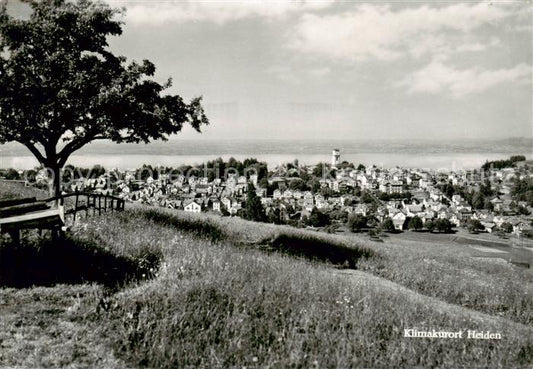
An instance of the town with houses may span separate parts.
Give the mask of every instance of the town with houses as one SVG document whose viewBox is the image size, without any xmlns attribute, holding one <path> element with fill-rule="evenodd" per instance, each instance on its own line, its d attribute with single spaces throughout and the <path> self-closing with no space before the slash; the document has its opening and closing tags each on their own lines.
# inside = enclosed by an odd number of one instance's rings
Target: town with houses
<svg viewBox="0 0 533 369">
<path fill-rule="evenodd" d="M 503 234 L 528 238 L 532 237 L 533 211 L 531 184 L 533 180 L 533 165 L 522 157 L 512 162 L 511 166 L 500 168 L 492 168 L 487 172 L 480 170 L 440 171 L 404 168 L 385 168 L 357 166 L 340 160 L 340 151 L 336 149 L 332 151 L 331 163 L 312 166 L 299 166 L 295 163 L 278 166 L 275 170 L 259 174 L 255 170 L 246 175 L 235 173 L 215 178 L 207 176 L 182 174 L 173 177 L 162 172 L 139 179 L 138 170 L 120 173 L 119 180 L 111 181 L 107 171 L 96 178 L 81 178 L 71 182 L 64 191 L 92 191 L 116 195 L 128 201 L 198 213 L 210 212 L 228 216 L 244 216 L 248 192 L 252 189 L 260 200 L 267 221 L 298 226 L 315 226 L 346 223 L 349 217 L 358 215 L 369 220 L 368 227 L 378 226 L 388 220 L 396 232 L 410 229 L 410 219 L 417 218 L 421 221 L 417 228 L 423 228 L 436 221 L 446 219 L 450 227 L 465 227 L 474 222 L 474 231 Z M 327 221 L 323 224 L 312 224 L 307 220 L 314 212 L 320 212 Z M 516 188 L 519 181 L 526 183 L 526 197 L 517 199 Z"/>
</svg>

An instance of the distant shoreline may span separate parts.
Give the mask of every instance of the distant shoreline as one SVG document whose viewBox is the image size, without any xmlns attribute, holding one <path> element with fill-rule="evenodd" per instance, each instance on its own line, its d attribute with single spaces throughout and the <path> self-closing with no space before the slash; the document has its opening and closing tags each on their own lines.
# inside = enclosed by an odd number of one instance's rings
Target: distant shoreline
<svg viewBox="0 0 533 369">
<path fill-rule="evenodd" d="M 321 162 L 331 163 L 331 155 L 328 151 L 322 154 L 234 154 L 176 155 L 139 154 L 138 155 L 96 154 L 73 155 L 67 163 L 80 167 L 92 167 L 97 164 L 109 169 L 116 168 L 122 170 L 141 168 L 143 164 L 155 166 L 177 167 L 181 165 L 200 165 L 208 161 L 214 160 L 219 157 L 227 161 L 231 156 L 238 160 L 242 160 L 252 157 L 266 163 L 271 170 L 280 164 L 291 163 L 295 160 L 304 165 L 315 165 Z M 432 153 L 428 154 L 412 153 L 367 153 L 345 154 L 341 153 L 341 161 L 346 161 L 367 166 L 375 165 L 381 168 L 392 168 L 397 166 L 409 168 L 452 171 L 464 169 L 478 169 L 487 161 L 505 159 L 509 157 L 509 153 Z M 38 162 L 31 155 L 17 156 L 0 155 L 0 169 L 13 168 L 19 170 L 31 169 L 38 166 Z M 513 152 L 513 154 L 525 155 L 527 159 L 531 159 L 532 155 L 528 153 Z"/>
<path fill-rule="evenodd" d="M 514 155 L 524 155 L 531 160 L 533 156 L 533 140 L 526 138 L 502 139 L 425 140 L 417 139 L 411 140 L 315 139 L 250 139 L 220 140 L 198 139 L 193 140 L 174 138 L 166 142 L 158 141 L 147 144 L 118 144 L 102 141 L 98 141 L 87 145 L 73 155 L 68 162 L 73 165 L 86 167 L 98 164 L 108 168 L 130 169 L 139 167 L 143 164 L 171 166 L 188 165 L 196 165 L 220 157 L 226 160 L 232 157 L 241 160 L 248 158 L 256 158 L 272 167 L 282 163 L 293 162 L 296 158 L 302 164 L 312 165 L 321 162 L 331 162 L 331 149 L 336 148 L 340 149 L 341 161 L 346 160 L 355 164 L 374 165 L 381 167 L 389 167 L 402 166 L 408 168 L 448 169 L 446 170 L 479 168 L 485 161 L 504 159 Z M 31 169 L 37 164 L 27 149 L 21 145 L 11 143 L 0 146 L 0 168 Z"/>
</svg>

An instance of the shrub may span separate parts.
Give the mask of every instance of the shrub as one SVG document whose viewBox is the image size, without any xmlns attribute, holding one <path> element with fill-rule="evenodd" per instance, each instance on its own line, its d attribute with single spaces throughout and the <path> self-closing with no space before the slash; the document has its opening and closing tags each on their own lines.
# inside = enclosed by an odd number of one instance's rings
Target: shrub
<svg viewBox="0 0 533 369">
<path fill-rule="evenodd" d="M 392 233 L 396 231 L 396 229 L 392 220 L 393 219 L 387 218 L 383 221 L 382 226 L 382 227 L 385 231 L 390 232 Z"/>
<path fill-rule="evenodd" d="M 423 228 L 423 223 L 421 218 L 417 216 L 413 216 L 415 217 L 411 218 L 408 224 L 409 229 L 411 229 L 417 231 Z"/>
<path fill-rule="evenodd" d="M 360 232 L 362 229 L 367 227 L 367 218 L 364 216 L 360 214 L 351 214 L 348 218 L 348 228 L 353 232 Z"/>
<path fill-rule="evenodd" d="M 485 228 L 478 219 L 469 219 L 467 222 L 467 228 L 470 233 L 475 233 L 484 230 Z"/>
</svg>

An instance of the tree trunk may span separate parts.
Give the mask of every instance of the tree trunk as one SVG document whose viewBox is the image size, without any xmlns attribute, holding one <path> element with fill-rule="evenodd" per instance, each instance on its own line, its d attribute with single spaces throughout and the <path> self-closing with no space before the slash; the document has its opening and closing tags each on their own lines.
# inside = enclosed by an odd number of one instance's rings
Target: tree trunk
<svg viewBox="0 0 533 369">
<path fill-rule="evenodd" d="M 53 164 L 49 166 L 49 170 L 51 171 L 52 177 L 50 184 L 49 190 L 50 194 L 51 197 L 60 196 L 61 194 L 61 168 L 58 164 Z"/>
<path fill-rule="evenodd" d="M 51 197 L 56 197 L 61 195 L 62 178 L 61 177 L 61 166 L 57 162 L 53 162 L 48 168 L 51 172 L 52 176 L 50 184 L 51 184 L 49 189 Z M 51 230 L 52 240 L 55 242 L 59 240 L 63 237 L 63 232 L 60 227 L 56 227 Z M 58 199 L 56 202 L 56 206 L 59 207 L 62 205 L 62 199 Z"/>
</svg>

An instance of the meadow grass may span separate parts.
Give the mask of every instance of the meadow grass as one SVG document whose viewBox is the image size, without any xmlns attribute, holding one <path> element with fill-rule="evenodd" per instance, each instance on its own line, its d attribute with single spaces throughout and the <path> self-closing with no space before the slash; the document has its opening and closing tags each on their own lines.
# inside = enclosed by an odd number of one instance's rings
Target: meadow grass
<svg viewBox="0 0 533 369">
<path fill-rule="evenodd" d="M 425 295 L 438 298 L 448 303 L 455 304 L 489 314 L 506 317 L 517 322 L 533 325 L 533 272 L 529 269 L 518 268 L 496 260 L 472 258 L 465 246 L 449 244 L 445 246 L 393 240 L 378 244 L 353 235 L 334 235 L 289 227 L 251 222 L 238 218 L 219 217 L 215 215 L 196 214 L 164 209 L 151 209 L 149 213 L 159 212 L 161 218 L 179 218 L 182 225 L 189 223 L 199 229 L 201 223 L 208 224 L 208 229 L 216 229 L 217 239 L 224 239 L 234 243 L 243 243 L 261 248 L 265 245 L 283 251 L 292 248 L 292 252 L 306 250 L 308 258 L 315 256 L 319 259 L 326 259 L 337 264 L 347 263 L 347 266 L 359 269 L 394 282 Z M 142 218 L 145 210 L 142 208 L 136 210 Z M 188 231 L 190 226 L 183 226 L 177 229 Z M 353 249 L 353 254 L 344 251 Z M 168 221 L 158 221 L 168 225 Z"/>
<path fill-rule="evenodd" d="M 39 200 L 49 198 L 49 193 L 47 190 L 41 189 L 34 187 L 28 187 L 24 186 L 21 182 L 17 182 L 2 180 L 0 180 L 0 199 L 11 199 L 20 198 L 35 197 Z"/>
<path fill-rule="evenodd" d="M 94 284 L 67 285 L 60 284 L 53 287 L 13 288 L 0 288 L 0 368 L 93 368 L 122 369 L 130 367 L 116 357 L 97 329 L 97 322 L 89 318 L 98 307 L 104 291 L 101 286 Z"/>
<path fill-rule="evenodd" d="M 375 244 L 352 236 L 332 235 L 205 214 L 190 214 L 163 209 L 139 208 L 133 210 L 84 219 L 74 226 L 68 238 L 68 247 L 58 250 L 79 261 L 86 260 L 86 273 L 76 280 L 60 279 L 69 268 L 68 263 L 54 262 L 60 271 L 55 274 L 50 287 L 0 288 L 0 367 L 71 367 L 226 368 L 231 367 L 268 368 L 529 368 L 533 363 L 533 331 L 531 327 L 531 271 L 487 261 L 474 260 L 459 248 L 415 247 L 408 242 Z M 403 338 L 403 330 L 408 328 L 455 331 L 468 329 L 501 333 L 502 340 Z M 19 255 L 31 255 L 35 262 L 47 240 L 29 237 Z M 115 278 L 115 284 L 94 276 L 107 273 Z M 6 240 L 1 240 L 0 250 L 12 252 Z M 18 266 L 25 267 L 26 258 L 18 257 Z M 336 263 L 352 269 L 333 268 Z M 130 266 L 135 273 L 123 274 Z M 32 284 L 42 285 L 37 276 Z"/>
<path fill-rule="evenodd" d="M 492 368 L 527 367 L 533 358 L 533 332 L 529 327 L 506 319 L 462 308 L 420 295 L 387 281 L 361 272 L 346 275 L 327 264 L 298 259 L 282 254 L 269 254 L 249 248 L 239 248 L 226 241 L 212 241 L 145 218 L 138 212 L 127 212 L 118 216 L 91 221 L 75 236 L 83 239 L 101 234 L 103 246 L 120 254 L 133 253 L 149 244 L 161 251 L 163 262 L 155 278 L 110 296 L 106 302 L 107 309 L 93 316 L 119 357 L 136 366 L 164 368 L 187 367 L 306 367 L 429 368 L 488 367 Z M 402 338 L 404 328 L 457 330 L 474 329 L 501 333 L 504 338 L 500 341 L 427 339 Z"/>
</svg>

